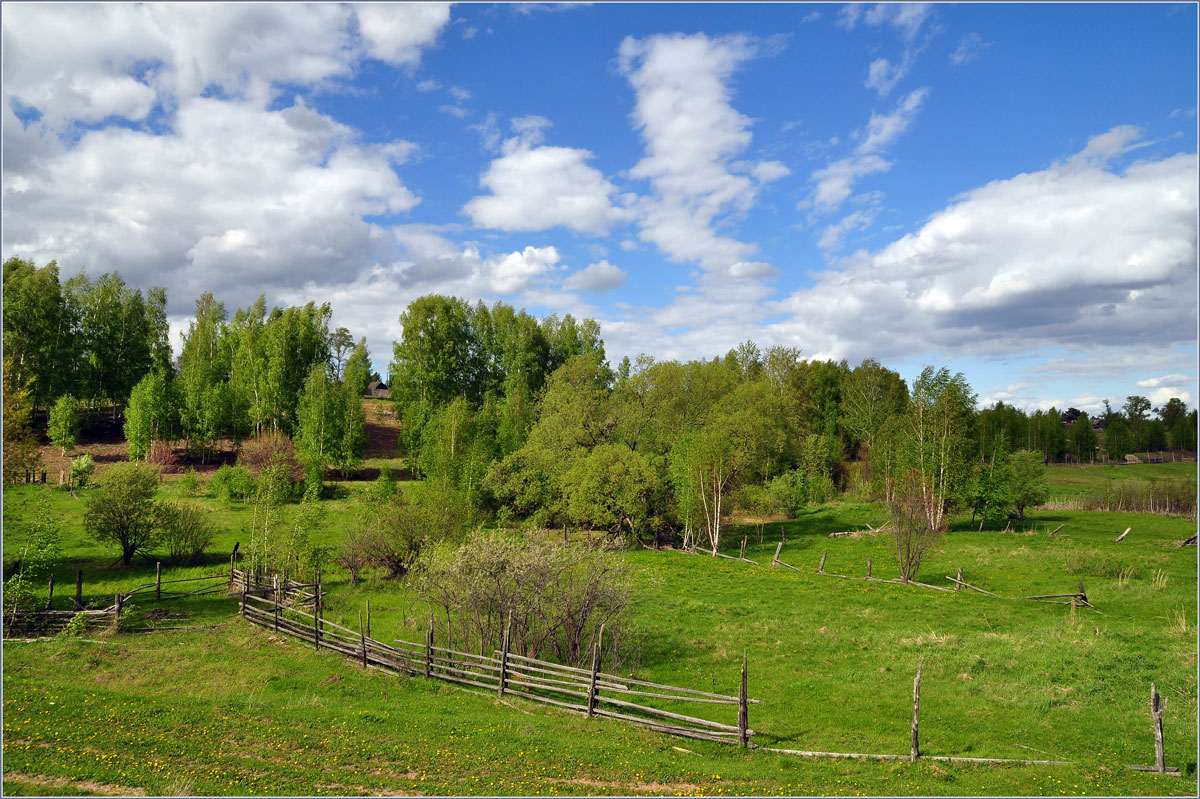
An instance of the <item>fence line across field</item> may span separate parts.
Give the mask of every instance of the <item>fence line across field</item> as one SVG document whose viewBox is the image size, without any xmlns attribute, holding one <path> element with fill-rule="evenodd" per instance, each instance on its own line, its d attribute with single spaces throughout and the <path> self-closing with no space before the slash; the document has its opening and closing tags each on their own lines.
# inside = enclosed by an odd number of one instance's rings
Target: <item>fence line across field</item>
<svg viewBox="0 0 1200 799">
<path fill-rule="evenodd" d="M 432 622 L 423 642 L 396 640 L 390 645 L 366 636 L 370 613 L 357 631 L 324 619 L 319 604 L 309 612 L 284 604 L 283 591 L 275 592 L 275 585 L 265 585 L 242 570 L 232 569 L 232 583 L 241 590 L 241 614 L 249 622 L 340 653 L 368 667 L 445 681 L 470 689 L 482 689 L 501 697 L 511 695 L 585 714 L 629 722 L 672 735 L 749 746 L 749 739 L 757 733 L 748 726 L 749 705 L 762 703 L 749 698 L 745 686 L 745 661 L 742 667 L 742 689 L 736 697 L 629 678 L 599 671 L 599 655 L 603 650 L 603 627 L 593 647 L 592 669 L 582 669 L 511 653 L 507 634 L 502 647 L 491 656 L 461 651 L 434 643 Z M 633 699 L 738 707 L 736 722 L 724 723 L 642 703 Z"/>
</svg>

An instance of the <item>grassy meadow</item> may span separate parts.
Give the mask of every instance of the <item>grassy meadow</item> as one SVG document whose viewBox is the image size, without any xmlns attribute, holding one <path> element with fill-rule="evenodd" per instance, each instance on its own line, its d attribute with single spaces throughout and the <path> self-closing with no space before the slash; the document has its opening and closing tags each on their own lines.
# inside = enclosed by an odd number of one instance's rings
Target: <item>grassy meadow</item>
<svg viewBox="0 0 1200 799">
<path fill-rule="evenodd" d="M 1000 597 L 815 575 L 823 552 L 826 572 L 862 578 L 871 557 L 875 578 L 898 574 L 887 535 L 828 536 L 883 522 L 881 506 L 847 500 L 808 510 L 795 520 L 729 527 L 722 550 L 735 555 L 745 535 L 749 563 L 663 551 L 622 552 L 635 580 L 638 653 L 623 669 L 645 680 L 735 694 L 744 652 L 749 662 L 750 722 L 757 751 L 669 737 L 607 720 L 588 719 L 510 698 L 476 695 L 439 683 L 385 674 L 241 622 L 235 599 L 220 595 L 155 603 L 152 594 L 133 599 L 142 624 L 188 629 L 6 644 L 3 655 L 5 794 L 138 793 L 165 795 L 351 794 L 1054 795 L 1195 795 L 1197 750 L 1197 549 L 1174 546 L 1197 530 L 1194 521 L 1157 515 L 1035 509 L 1009 532 L 971 530 L 962 518 L 928 556 L 918 579 L 941 586 L 962 567 L 965 580 Z M 84 602 L 109 605 L 114 594 L 154 580 L 153 563 L 120 569 L 114 553 L 83 536 L 85 493 L 16 485 L 4 493 L 4 560 L 6 572 L 21 550 L 27 521 L 41 511 L 61 521 L 66 558 L 56 577 L 55 607 L 66 607 L 79 569 L 84 571 Z M 329 566 L 327 618 L 356 629 L 358 613 L 370 600 L 374 638 L 420 640 L 430 613 L 404 584 L 373 576 L 351 589 L 345 574 Z M 815 759 L 768 752 L 763 747 L 840 752 L 907 754 L 913 678 L 922 661 L 921 749 L 927 755 L 1074 761 L 1072 766 L 983 765 Z M 159 493 L 207 507 L 220 531 L 207 563 L 187 569 L 167 568 L 163 579 L 223 572 L 249 518 L 249 507 L 204 497 L 180 498 L 169 476 Z M 1121 478 L 1197 480 L 1194 464 L 1050 469 L 1055 497 L 1088 490 L 1116 469 Z M 1124 765 L 1154 762 L 1148 699 L 1152 680 L 1169 700 L 1164 714 L 1167 760 L 1183 777 L 1131 772 Z M 357 483 L 345 483 L 342 498 L 325 502 L 327 544 L 350 520 Z M 1080 580 L 1097 612 L 1019 598 L 1072 591 Z M 768 567 L 782 533 L 787 537 L 779 558 L 803 571 Z M 727 707 L 697 714 L 731 722 L 735 711 Z"/>
</svg>

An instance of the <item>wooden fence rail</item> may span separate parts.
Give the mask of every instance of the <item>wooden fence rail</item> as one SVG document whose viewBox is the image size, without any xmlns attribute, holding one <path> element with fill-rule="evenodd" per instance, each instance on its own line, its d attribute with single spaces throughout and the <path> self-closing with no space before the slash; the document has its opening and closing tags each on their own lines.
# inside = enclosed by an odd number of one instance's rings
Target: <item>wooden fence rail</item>
<svg viewBox="0 0 1200 799">
<path fill-rule="evenodd" d="M 508 636 L 501 650 L 493 650 L 493 657 L 436 645 L 428 633 L 424 643 L 398 640 L 389 645 L 367 636 L 361 622 L 357 631 L 324 619 L 319 606 L 311 613 L 283 603 L 284 590 L 276 594 L 274 587 L 249 587 L 245 574 L 235 570 L 233 584 L 242 587 L 241 612 L 246 621 L 340 653 L 367 666 L 408 675 L 422 675 L 473 689 L 482 689 L 502 697 L 507 694 L 577 712 L 629 722 L 676 736 L 746 745 L 755 731 L 748 726 L 748 705 L 761 703 L 746 696 L 730 696 L 639 680 L 599 671 L 598 666 L 604 631 L 593 647 L 593 669 L 583 669 L 522 656 L 508 651 Z M 738 723 L 726 723 L 690 715 L 656 705 L 678 702 L 737 706 Z"/>
</svg>

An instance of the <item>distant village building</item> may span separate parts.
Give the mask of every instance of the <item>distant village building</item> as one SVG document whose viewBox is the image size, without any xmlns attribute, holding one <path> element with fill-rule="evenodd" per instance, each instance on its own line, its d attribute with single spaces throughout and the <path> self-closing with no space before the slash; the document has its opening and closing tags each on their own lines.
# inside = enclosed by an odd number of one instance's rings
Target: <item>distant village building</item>
<svg viewBox="0 0 1200 799">
<path fill-rule="evenodd" d="M 367 395 L 373 397 L 386 398 L 390 398 L 390 391 L 387 385 L 378 379 L 370 382 L 367 388 Z"/>
</svg>

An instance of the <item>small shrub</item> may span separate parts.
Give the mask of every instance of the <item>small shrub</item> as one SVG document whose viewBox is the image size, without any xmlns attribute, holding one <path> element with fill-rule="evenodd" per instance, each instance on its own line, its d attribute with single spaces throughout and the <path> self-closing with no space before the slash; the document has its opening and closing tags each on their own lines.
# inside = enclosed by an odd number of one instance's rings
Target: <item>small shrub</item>
<svg viewBox="0 0 1200 799">
<path fill-rule="evenodd" d="M 297 459 L 295 445 L 289 437 L 282 433 L 277 432 L 267 432 L 243 442 L 239 453 L 238 464 L 249 470 L 255 477 L 275 460 L 277 456 L 282 458 L 287 470 L 287 476 L 290 482 L 295 483 L 303 478 L 304 474 Z"/>
<path fill-rule="evenodd" d="M 74 615 L 64 626 L 57 637 L 62 639 L 80 637 L 86 632 L 87 626 L 87 618 L 85 613 L 79 612 Z"/>
<path fill-rule="evenodd" d="M 221 465 L 209 482 L 208 488 L 213 497 L 228 504 L 234 502 L 248 502 L 255 492 L 255 482 L 248 470 L 241 466 L 232 467 L 227 465 Z"/>
<path fill-rule="evenodd" d="M 69 485 L 73 487 L 85 487 L 91 480 L 95 470 L 95 466 L 94 459 L 91 453 L 83 453 L 72 460 L 70 469 L 69 480 Z"/>
<path fill-rule="evenodd" d="M 159 503 L 157 510 L 160 546 L 166 547 L 169 562 L 178 565 L 190 565 L 200 562 L 204 551 L 211 543 L 215 533 L 214 529 L 203 510 L 195 506 L 175 503 Z"/>
<path fill-rule="evenodd" d="M 157 543 L 158 528 L 153 497 L 158 489 L 159 471 L 155 467 L 134 462 L 118 463 L 103 472 L 97 477 L 97 487 L 89 498 L 84 517 L 84 527 L 89 536 L 104 544 L 112 544 L 120 550 L 124 565 L 128 567 L 135 554 L 146 551 Z"/>
<path fill-rule="evenodd" d="M 196 496 L 199 492 L 199 482 L 194 468 L 190 467 L 176 482 L 176 488 L 181 496 L 189 497 Z"/>
</svg>

